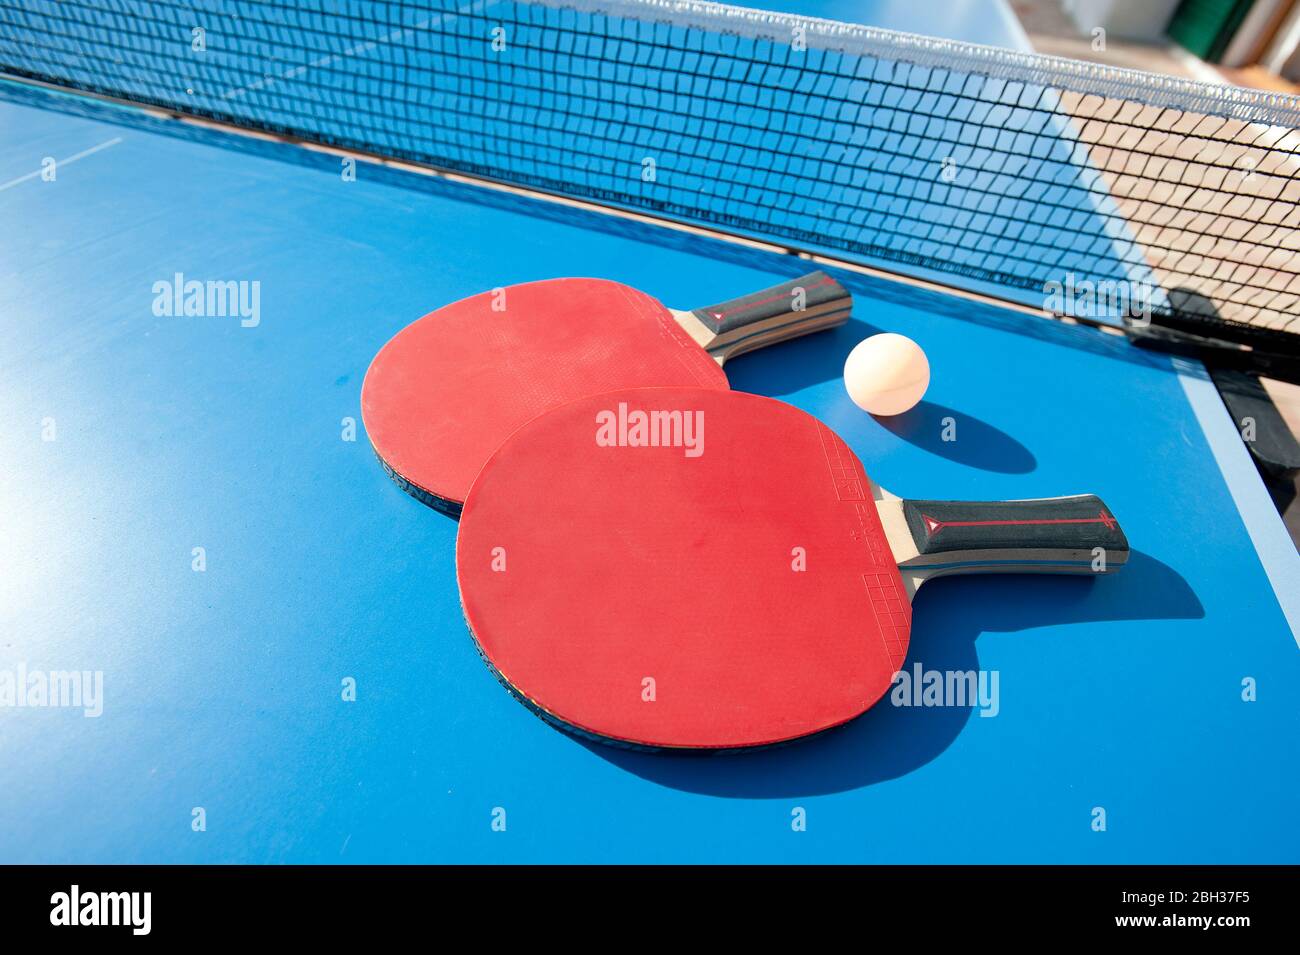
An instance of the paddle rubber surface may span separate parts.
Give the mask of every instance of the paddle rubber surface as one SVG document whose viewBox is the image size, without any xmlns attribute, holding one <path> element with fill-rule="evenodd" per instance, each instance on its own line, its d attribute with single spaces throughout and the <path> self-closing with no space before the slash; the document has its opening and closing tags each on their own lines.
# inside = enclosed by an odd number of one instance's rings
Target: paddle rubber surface
<svg viewBox="0 0 1300 955">
<path fill-rule="evenodd" d="M 906 655 L 912 613 L 861 464 L 840 438 L 813 417 L 780 401 L 742 393 L 689 387 L 630 390 L 582 398 L 535 420 L 509 438 L 484 467 L 465 502 L 457 543 L 457 571 L 466 618 L 485 657 L 505 683 L 542 714 L 580 732 L 641 746 L 729 748 L 771 744 L 827 729 L 856 717 L 884 694 Z"/>
<path fill-rule="evenodd" d="M 381 460 L 399 481 L 424 499 L 437 498 L 454 514 L 483 464 L 505 437 L 543 411 L 579 397 L 619 388 L 655 385 L 689 385 L 726 390 L 728 381 L 715 359 L 698 346 L 659 301 L 631 287 L 606 280 L 567 278 L 516 285 L 475 295 L 434 311 L 403 329 L 380 350 L 369 368 L 362 389 L 362 412 L 367 434 Z"/>
</svg>

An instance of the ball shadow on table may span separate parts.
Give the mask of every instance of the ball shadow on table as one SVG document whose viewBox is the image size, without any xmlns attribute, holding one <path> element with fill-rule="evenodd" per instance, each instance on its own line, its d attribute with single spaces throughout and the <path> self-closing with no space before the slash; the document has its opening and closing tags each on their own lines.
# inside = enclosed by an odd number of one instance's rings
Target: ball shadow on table
<svg viewBox="0 0 1300 955">
<path fill-rule="evenodd" d="M 916 407 L 905 413 L 890 417 L 873 417 L 877 423 L 891 434 L 926 451 L 964 465 L 998 473 L 1023 474 L 1032 472 L 1038 464 L 1030 450 L 1014 437 L 970 414 L 924 399 Z M 733 389 L 775 397 L 786 396 L 818 384 L 836 381 L 842 376 L 845 357 L 857 342 L 880 331 L 853 317 L 845 325 L 735 358 L 724 366 Z M 950 418 L 960 440 L 944 440 Z M 844 394 L 844 403 L 857 413 Z M 834 427 L 841 423 L 831 419 L 827 423 Z"/>
<path fill-rule="evenodd" d="M 1026 474 L 1036 470 L 1037 460 L 1027 447 L 1008 434 L 969 414 L 923 399 L 916 407 L 900 415 L 874 418 L 880 425 L 896 436 L 926 451 L 964 465 L 987 471 L 1009 474 Z M 960 440 L 945 440 L 944 435 L 950 425 L 960 434 Z"/>
</svg>

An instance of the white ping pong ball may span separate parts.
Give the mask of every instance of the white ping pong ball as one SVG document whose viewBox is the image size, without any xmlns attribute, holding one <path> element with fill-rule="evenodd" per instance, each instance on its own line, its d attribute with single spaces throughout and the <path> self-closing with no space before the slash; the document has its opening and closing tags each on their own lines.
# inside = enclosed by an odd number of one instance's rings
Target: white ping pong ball
<svg viewBox="0 0 1300 955">
<path fill-rule="evenodd" d="M 929 362 L 923 350 L 911 339 L 897 333 L 881 333 L 865 339 L 855 346 L 844 364 L 844 380 L 848 394 L 856 405 L 872 414 L 884 416 L 898 415 L 912 409 L 926 393 L 930 379 Z"/>
</svg>

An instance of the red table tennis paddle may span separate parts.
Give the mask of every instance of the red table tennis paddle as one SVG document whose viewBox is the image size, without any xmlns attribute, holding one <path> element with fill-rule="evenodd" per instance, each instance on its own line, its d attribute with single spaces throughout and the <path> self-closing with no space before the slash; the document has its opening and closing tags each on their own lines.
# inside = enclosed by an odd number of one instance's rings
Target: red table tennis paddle
<svg viewBox="0 0 1300 955">
<path fill-rule="evenodd" d="M 1124 565 L 1128 543 L 1109 509 L 1095 495 L 985 503 L 900 499 L 874 485 L 845 441 L 805 412 L 773 399 L 730 391 L 677 387 L 628 390 L 584 398 L 548 412 L 514 433 L 484 466 L 465 503 L 457 539 L 457 573 L 465 616 L 484 658 L 506 686 L 535 712 L 571 731 L 620 744 L 653 749 L 729 749 L 768 745 L 818 732 L 854 719 L 885 694 L 908 651 L 912 597 L 922 582 L 944 574 L 1002 572 L 1107 573 Z"/>
<path fill-rule="evenodd" d="M 456 515 L 483 462 L 517 428 L 544 411 L 585 395 L 632 387 L 684 385 L 728 389 L 721 363 L 743 352 L 845 323 L 851 306 L 849 293 L 826 273 L 818 272 L 721 304 L 689 311 L 671 310 L 637 289 L 606 280 L 573 278 L 521 284 L 469 297 L 433 312 L 403 329 L 380 350 L 369 368 L 362 389 L 362 416 L 376 454 L 397 482 L 416 497 L 442 511 Z"/>
</svg>

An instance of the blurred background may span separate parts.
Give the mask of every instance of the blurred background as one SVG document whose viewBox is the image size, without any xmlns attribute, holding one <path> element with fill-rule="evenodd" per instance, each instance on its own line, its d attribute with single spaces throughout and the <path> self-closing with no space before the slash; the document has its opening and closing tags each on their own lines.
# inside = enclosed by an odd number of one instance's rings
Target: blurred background
<svg viewBox="0 0 1300 955">
<path fill-rule="evenodd" d="M 1300 0 L 1011 0 L 1012 7 L 1037 52 L 1197 79 L 1294 94 L 1300 91 Z"/>
</svg>

